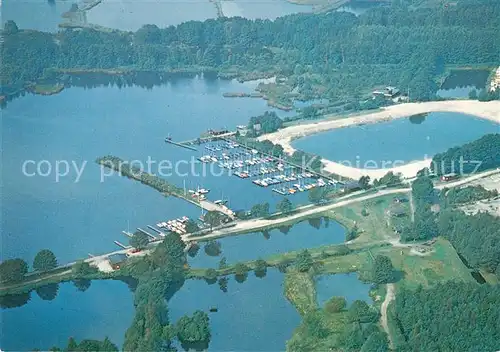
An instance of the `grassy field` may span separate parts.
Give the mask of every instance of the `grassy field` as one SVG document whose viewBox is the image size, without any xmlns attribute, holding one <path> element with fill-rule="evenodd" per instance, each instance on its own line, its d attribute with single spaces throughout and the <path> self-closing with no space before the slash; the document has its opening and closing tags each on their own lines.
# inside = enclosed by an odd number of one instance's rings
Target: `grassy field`
<svg viewBox="0 0 500 352">
<path fill-rule="evenodd" d="M 339 222 L 349 229 L 356 225 L 361 232 L 358 238 L 357 237 L 352 243 L 372 243 L 377 241 L 395 239 L 398 237 L 394 232 L 393 228 L 403 226 L 410 221 L 410 211 L 408 202 L 395 204 L 394 197 L 408 197 L 404 194 L 399 195 L 392 195 L 384 196 L 374 199 L 352 204 L 346 207 L 338 208 L 327 213 L 328 216 Z M 396 208 L 401 208 L 408 214 L 400 218 L 395 218 L 387 215 L 387 211 Z M 366 216 L 362 215 L 364 210 Z"/>
<path fill-rule="evenodd" d="M 420 285 L 427 287 L 443 281 L 454 280 L 469 282 L 475 282 L 470 273 L 458 256 L 454 249 L 448 241 L 439 237 L 433 247 L 433 252 L 425 256 L 421 256 L 412 254 L 410 248 L 397 248 L 393 247 L 383 248 L 377 248 L 372 251 L 374 255 L 381 254 L 390 257 L 394 267 L 402 273 L 402 280 L 397 283 L 397 286 L 403 286 L 414 288 Z"/>
<path fill-rule="evenodd" d="M 288 300 L 295 306 L 299 313 L 303 316 L 310 312 L 315 310 L 318 306 L 316 298 L 316 292 L 314 279 L 312 274 L 300 272 L 291 267 L 285 275 L 284 286 L 284 293 Z"/>
</svg>

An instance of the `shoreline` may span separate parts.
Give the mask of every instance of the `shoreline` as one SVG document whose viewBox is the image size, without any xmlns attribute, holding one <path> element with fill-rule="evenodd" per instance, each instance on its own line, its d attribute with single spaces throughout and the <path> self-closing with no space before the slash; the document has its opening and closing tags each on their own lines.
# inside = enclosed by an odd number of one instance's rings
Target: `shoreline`
<svg viewBox="0 0 500 352">
<path fill-rule="evenodd" d="M 473 100 L 449 100 L 418 103 L 409 103 L 390 106 L 372 113 L 337 119 L 329 119 L 307 124 L 300 124 L 288 127 L 273 133 L 260 136 L 258 141 L 268 140 L 275 144 L 280 144 L 287 154 L 291 154 L 296 150 L 291 144 L 293 140 L 307 136 L 340 128 L 390 121 L 401 118 L 406 118 L 413 115 L 435 112 L 456 112 L 471 115 L 500 124 L 500 101 L 481 102 Z M 390 171 L 401 174 L 406 178 L 414 177 L 420 169 L 429 166 L 431 159 L 413 161 L 397 167 L 376 169 L 364 169 L 348 166 L 323 158 L 324 170 L 347 178 L 358 179 L 362 176 L 368 176 L 372 179 L 381 177 Z"/>
</svg>

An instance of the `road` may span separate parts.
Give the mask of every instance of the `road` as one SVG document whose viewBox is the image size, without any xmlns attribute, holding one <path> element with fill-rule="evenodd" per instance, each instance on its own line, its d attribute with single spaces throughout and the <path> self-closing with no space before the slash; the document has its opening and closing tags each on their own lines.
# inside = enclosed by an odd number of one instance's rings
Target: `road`
<svg viewBox="0 0 500 352">
<path fill-rule="evenodd" d="M 256 231 L 264 228 L 275 227 L 279 224 L 310 216 L 344 206 L 376 198 L 381 196 L 393 194 L 405 193 L 411 190 L 408 188 L 400 188 L 396 189 L 387 189 L 361 197 L 351 198 L 334 203 L 322 206 L 309 205 L 298 209 L 302 210 L 289 216 L 276 219 L 256 219 L 240 221 L 233 227 L 224 229 L 218 230 L 206 235 L 194 237 L 188 234 L 182 236 L 183 240 L 188 241 L 190 240 L 203 241 L 227 236 L 241 232 Z"/>
<path fill-rule="evenodd" d="M 381 306 L 381 315 L 380 322 L 382 326 L 388 337 L 390 350 L 393 350 L 393 343 L 390 332 L 388 324 L 387 310 L 389 303 L 395 299 L 395 285 L 392 283 L 388 283 L 386 286 L 386 295 L 384 301 Z"/>
<path fill-rule="evenodd" d="M 218 230 L 206 235 L 194 237 L 188 234 L 181 237 L 185 241 L 203 241 L 233 235 L 242 232 L 250 232 L 269 227 L 275 227 L 280 224 L 288 222 L 345 206 L 391 194 L 406 193 L 410 192 L 410 188 L 399 188 L 397 189 L 386 189 L 363 196 L 358 196 L 363 192 L 358 192 L 339 198 L 336 203 L 321 206 L 309 205 L 299 208 L 300 211 L 289 216 L 276 219 L 256 219 L 241 221 L 237 221 L 235 226 Z M 435 186 L 436 189 L 450 188 L 459 186 L 500 173 L 500 169 L 495 169 L 452 182 L 445 183 Z M 95 266 L 101 261 L 106 259 L 113 254 L 126 254 L 131 249 L 123 249 L 85 259 L 84 261 Z M 18 284 L 19 285 L 30 284 L 70 272 L 68 271 L 51 275 Z M 77 262 L 72 262 L 56 269 L 69 268 Z M 153 247 L 162 241 L 151 242 L 150 246 Z M 0 290 L 4 290 L 10 287 L 3 286 Z"/>
</svg>

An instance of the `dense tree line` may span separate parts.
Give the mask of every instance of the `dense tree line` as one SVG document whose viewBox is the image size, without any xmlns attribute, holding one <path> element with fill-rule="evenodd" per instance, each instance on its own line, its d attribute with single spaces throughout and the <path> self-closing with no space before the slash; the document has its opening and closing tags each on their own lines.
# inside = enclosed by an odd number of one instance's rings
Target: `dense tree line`
<svg viewBox="0 0 500 352">
<path fill-rule="evenodd" d="M 79 352 L 110 352 L 119 351 L 118 347 L 114 344 L 106 337 L 103 341 L 87 339 L 83 340 L 78 343 L 75 339 L 71 337 L 68 341 L 67 345 L 62 350 L 58 347 L 53 347 L 48 351 L 52 351 Z"/>
<path fill-rule="evenodd" d="M 432 180 L 427 176 L 419 176 L 412 184 L 412 199 L 414 206 L 414 219 L 413 223 L 402 231 L 401 236 L 401 240 L 406 242 L 414 240 L 425 240 L 434 237 L 438 235 L 438 228 L 436 222 L 436 215 L 432 212 L 431 207 L 437 200 Z"/>
<path fill-rule="evenodd" d="M 432 164 L 433 171 L 439 175 L 451 173 L 464 174 L 482 171 L 493 168 L 500 167 L 500 133 L 488 134 L 474 141 L 461 146 L 450 148 L 446 152 L 437 154 L 433 157 Z"/>
<path fill-rule="evenodd" d="M 460 205 L 485 199 L 493 198 L 499 195 L 496 189 L 490 191 L 479 185 L 476 186 L 469 186 L 461 188 L 460 187 L 456 187 L 449 190 L 445 189 L 441 192 L 441 200 L 444 204 L 446 206 Z"/>
<path fill-rule="evenodd" d="M 77 31 L 67 30 L 54 34 L 15 29 L 11 22 L 3 33 L 1 80 L 4 86 L 19 86 L 27 82 L 50 76 L 51 69 L 105 69 L 128 68 L 138 70 L 191 71 L 206 68 L 227 72 L 271 72 L 289 76 L 298 93 L 306 97 L 321 96 L 337 101 L 343 99 L 356 103 L 360 95 L 375 86 L 389 84 L 410 89 L 413 99 L 432 99 L 437 88 L 434 77 L 442 72 L 446 64 L 460 65 L 474 63 L 498 63 L 500 18 L 500 4 L 495 0 L 481 1 L 459 1 L 453 6 L 426 8 L 422 7 L 412 8 L 405 2 L 395 2 L 390 6 L 374 9 L 358 17 L 348 12 L 333 12 L 319 15 L 307 14 L 285 16 L 274 20 L 251 20 L 240 18 L 224 18 L 201 22 L 191 21 L 161 29 L 154 25 L 146 25 L 134 33 L 117 31 L 103 32 L 87 29 Z"/>
<path fill-rule="evenodd" d="M 495 351 L 499 349 L 500 333 L 499 325 L 500 307 L 500 286 L 481 285 L 447 282 L 428 289 L 419 288 L 415 290 L 402 288 L 398 292 L 394 306 L 395 321 L 393 321 L 397 335 L 395 339 L 396 349 L 401 351 Z"/>
<path fill-rule="evenodd" d="M 490 272 L 500 274 L 500 219 L 487 213 L 481 213 L 474 215 L 467 215 L 461 211 L 445 210 L 439 217 L 438 225 L 440 234 L 449 240 L 455 248 L 467 261 L 472 267 L 479 268 L 483 268 Z"/>
</svg>

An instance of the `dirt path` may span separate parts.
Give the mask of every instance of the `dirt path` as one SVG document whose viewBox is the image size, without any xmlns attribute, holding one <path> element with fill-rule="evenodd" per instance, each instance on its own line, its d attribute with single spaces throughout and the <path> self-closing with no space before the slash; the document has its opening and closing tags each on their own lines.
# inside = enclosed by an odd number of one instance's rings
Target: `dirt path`
<svg viewBox="0 0 500 352">
<path fill-rule="evenodd" d="M 395 287 L 393 283 L 388 283 L 386 286 L 387 291 L 384 302 L 382 303 L 381 308 L 381 315 L 380 322 L 384 330 L 387 334 L 389 342 L 389 345 L 390 349 L 393 349 L 393 343 L 388 325 L 387 310 L 389 303 L 395 299 Z"/>
<path fill-rule="evenodd" d="M 62 272 L 39 278 L 33 280 L 25 281 L 7 286 L 0 287 L 0 290 L 5 290 L 20 287 L 29 285 L 42 281 L 52 278 L 65 275 L 71 273 L 71 269 Z"/>
</svg>

